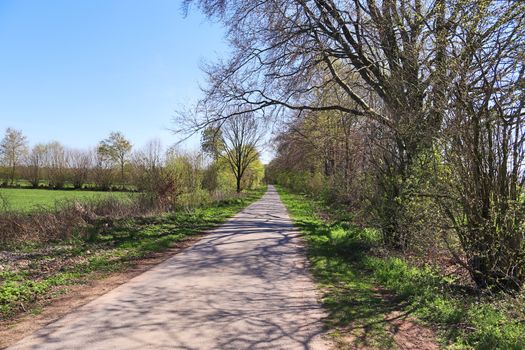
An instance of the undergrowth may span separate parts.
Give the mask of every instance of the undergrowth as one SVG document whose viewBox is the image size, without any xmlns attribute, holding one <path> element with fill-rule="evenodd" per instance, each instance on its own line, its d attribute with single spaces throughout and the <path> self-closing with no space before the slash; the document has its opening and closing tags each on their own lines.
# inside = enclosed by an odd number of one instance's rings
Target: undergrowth
<svg viewBox="0 0 525 350">
<path fill-rule="evenodd" d="M 279 188 L 279 193 L 295 223 L 301 230 L 305 238 L 314 275 L 324 294 L 323 303 L 329 311 L 327 325 L 340 347 L 368 346 L 374 348 L 395 348 L 390 329 L 389 320 L 393 312 L 402 313 L 438 331 L 441 346 L 450 349 L 514 349 L 525 349 L 525 301 L 523 296 L 510 297 L 505 295 L 480 296 L 470 292 L 452 276 L 443 276 L 430 266 L 422 267 L 413 267 L 402 257 L 376 253 L 380 247 L 380 235 L 374 230 L 354 227 L 350 214 L 341 211 L 337 212 L 325 204 Z M 330 212 L 330 219 L 326 219 L 326 215 L 319 215 L 320 212 Z"/>
</svg>

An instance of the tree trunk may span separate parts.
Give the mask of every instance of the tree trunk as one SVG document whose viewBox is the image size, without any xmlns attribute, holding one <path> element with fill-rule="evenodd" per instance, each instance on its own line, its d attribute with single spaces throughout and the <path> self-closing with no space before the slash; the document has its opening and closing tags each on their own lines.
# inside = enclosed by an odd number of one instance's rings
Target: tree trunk
<svg viewBox="0 0 525 350">
<path fill-rule="evenodd" d="M 242 177 L 238 176 L 236 178 L 236 191 L 238 195 L 241 191 L 241 178 Z"/>
<path fill-rule="evenodd" d="M 15 178 L 16 166 L 14 163 L 11 170 L 11 185 L 14 186 L 15 184 Z"/>
<path fill-rule="evenodd" d="M 124 162 L 121 162 L 121 185 L 123 188 L 124 184 Z"/>
</svg>

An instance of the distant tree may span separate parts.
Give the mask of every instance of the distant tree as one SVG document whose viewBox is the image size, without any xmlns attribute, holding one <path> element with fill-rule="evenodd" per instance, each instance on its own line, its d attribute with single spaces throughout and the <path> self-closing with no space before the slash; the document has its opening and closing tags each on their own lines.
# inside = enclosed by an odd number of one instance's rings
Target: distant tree
<svg viewBox="0 0 525 350">
<path fill-rule="evenodd" d="M 125 165 L 128 160 L 128 156 L 131 152 L 132 146 L 131 142 L 125 138 L 123 134 L 119 132 L 111 132 L 108 138 L 105 139 L 100 142 L 97 151 L 101 157 L 108 159 L 112 161 L 119 166 L 120 172 L 120 177 L 122 184 L 125 179 L 124 173 Z"/>
<path fill-rule="evenodd" d="M 203 172 L 203 177 L 202 184 L 203 188 L 210 192 L 214 192 L 218 190 L 220 184 L 219 179 L 221 168 L 219 162 L 213 161 L 206 166 Z"/>
<path fill-rule="evenodd" d="M 141 157 L 142 162 L 146 168 L 152 170 L 160 168 L 163 164 L 163 149 L 162 142 L 158 139 L 153 139 L 148 141 L 144 148 L 137 154 Z"/>
<path fill-rule="evenodd" d="M 148 142 L 143 148 L 133 153 L 132 160 L 132 182 L 138 190 L 145 190 L 153 192 L 156 187 L 157 189 L 157 182 L 162 180 L 160 174 L 161 174 L 164 161 L 162 142 L 156 138 Z"/>
<path fill-rule="evenodd" d="M 64 146 L 58 142 L 56 141 L 50 143 L 46 146 L 47 154 L 47 158 L 48 178 L 50 187 L 58 189 L 63 188 L 65 184 L 67 179 L 68 165 L 68 155 Z"/>
<path fill-rule="evenodd" d="M 203 158 L 201 153 L 197 152 L 181 152 L 172 149 L 167 157 L 166 168 L 170 173 L 174 180 L 174 184 L 178 195 L 184 193 L 189 194 L 193 194 L 201 189 L 203 168 Z"/>
<path fill-rule="evenodd" d="M 211 154 L 215 157 L 224 159 L 228 165 L 236 179 L 236 190 L 239 194 L 242 189 L 242 181 L 246 171 L 251 164 L 258 159 L 259 155 L 257 148 L 261 142 L 263 133 L 253 112 L 235 114 L 224 120 L 222 124 L 218 126 L 211 126 L 205 129 L 202 134 L 201 146 L 205 152 Z"/>
<path fill-rule="evenodd" d="M 31 184 L 35 188 L 39 186 L 40 181 L 42 178 L 42 169 L 47 163 L 47 158 L 48 154 L 47 149 L 47 145 L 43 144 L 38 144 L 32 147 L 27 158 L 27 166 L 25 172 L 25 177 Z"/>
<path fill-rule="evenodd" d="M 114 173 L 112 168 L 113 162 L 104 155 L 100 153 L 98 147 L 95 152 L 93 152 L 94 157 L 93 161 L 94 165 L 91 172 L 91 178 L 94 183 L 98 189 L 105 190 L 109 190 L 112 183 L 114 179 Z"/>
<path fill-rule="evenodd" d="M 10 128 L 6 128 L 4 139 L 0 143 L 0 155 L 2 159 L 5 164 L 10 170 L 9 179 L 12 186 L 15 182 L 16 168 L 21 162 L 23 158 L 27 152 L 27 140 L 20 130 Z"/>
<path fill-rule="evenodd" d="M 93 165 L 93 158 L 91 152 L 83 150 L 68 150 L 68 154 L 71 177 L 74 188 L 78 189 L 82 187 L 88 178 L 89 172 Z"/>
</svg>

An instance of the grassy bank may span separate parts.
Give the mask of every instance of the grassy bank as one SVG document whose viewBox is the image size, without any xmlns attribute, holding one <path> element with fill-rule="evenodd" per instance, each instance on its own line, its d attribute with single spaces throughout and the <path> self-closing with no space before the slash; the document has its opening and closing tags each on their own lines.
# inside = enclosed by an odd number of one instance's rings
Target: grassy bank
<svg viewBox="0 0 525 350">
<path fill-rule="evenodd" d="M 348 214 L 330 209 L 324 204 L 286 191 L 280 187 L 279 193 L 295 223 L 304 234 L 314 275 L 324 294 L 323 303 L 329 311 L 327 324 L 336 342 L 343 348 L 353 348 L 357 346 L 384 349 L 395 347 L 396 322 L 403 318 L 407 322 L 420 323 L 436 331 L 441 346 L 452 349 L 525 349 L 525 301 L 522 295 L 515 298 L 502 295 L 482 296 L 476 295 L 465 286 L 460 285 L 454 276 L 442 276 L 430 267 L 417 268 L 409 265 L 402 257 L 386 254 L 381 248 L 379 236 L 375 230 L 355 228 Z"/>
<path fill-rule="evenodd" d="M 0 317 L 4 320 L 10 319 L 22 313 L 37 312 L 47 302 L 56 296 L 67 291 L 67 285 L 84 283 L 94 277 L 99 278 L 104 274 L 126 270 L 137 260 L 156 252 L 160 252 L 196 234 L 219 224 L 262 196 L 266 189 L 247 191 L 242 198 L 236 198 L 205 206 L 157 216 L 119 220 L 99 227 L 93 227 L 91 234 L 84 238 L 76 237 L 66 241 L 59 241 L 43 244 L 27 242 L 11 247 L 7 251 L 0 248 Z"/>
<path fill-rule="evenodd" d="M 92 191 L 82 190 L 59 190 L 37 189 L 13 188 L 0 188 L 0 211 L 11 210 L 21 212 L 29 212 L 35 209 L 52 209 L 61 202 L 68 201 L 85 201 L 102 200 L 110 198 L 116 198 L 125 200 L 134 195 L 133 193 Z"/>
</svg>

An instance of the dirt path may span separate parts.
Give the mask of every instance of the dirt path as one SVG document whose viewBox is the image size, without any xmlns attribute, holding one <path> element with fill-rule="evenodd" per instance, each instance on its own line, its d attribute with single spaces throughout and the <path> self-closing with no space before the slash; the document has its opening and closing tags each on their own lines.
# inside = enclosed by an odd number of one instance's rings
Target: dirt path
<svg viewBox="0 0 525 350">
<path fill-rule="evenodd" d="M 149 348 L 160 349 L 323 349 L 329 347 L 322 338 L 322 325 L 320 321 L 324 314 L 316 299 L 315 288 L 306 269 L 302 245 L 275 190 L 271 187 L 265 196 L 190 248 L 53 323 L 14 345 L 11 349 L 75 349 L 79 348 L 102 349 L 112 348 L 139 349 Z"/>
</svg>

